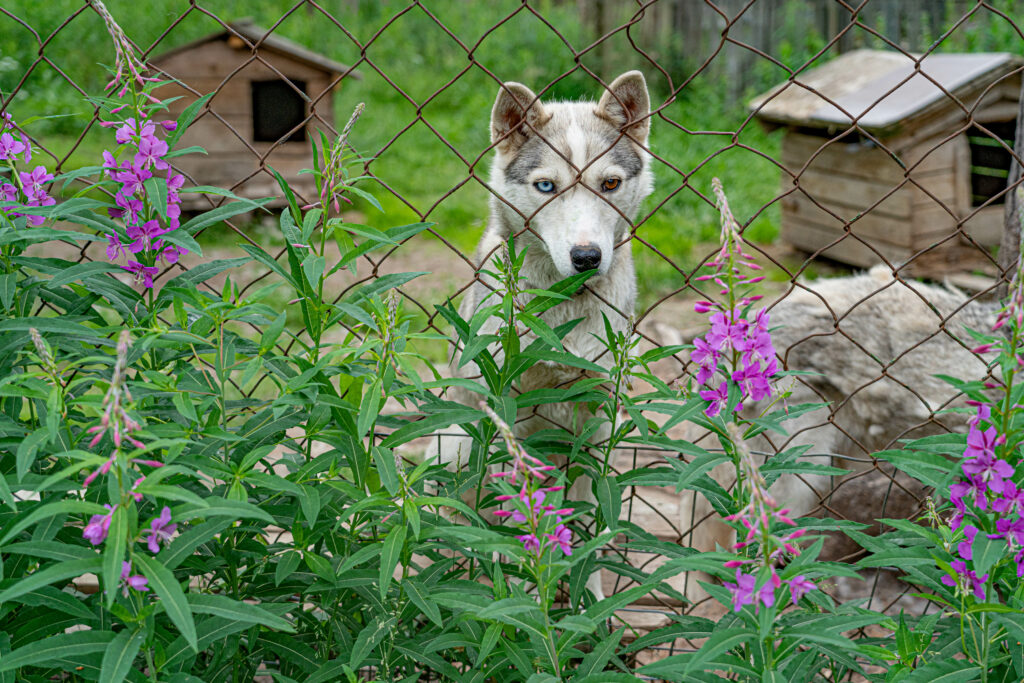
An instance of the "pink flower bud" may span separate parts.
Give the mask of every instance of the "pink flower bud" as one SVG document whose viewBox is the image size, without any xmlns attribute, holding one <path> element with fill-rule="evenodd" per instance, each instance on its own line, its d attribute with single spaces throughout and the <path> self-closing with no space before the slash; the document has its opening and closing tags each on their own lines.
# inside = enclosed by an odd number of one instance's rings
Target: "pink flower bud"
<svg viewBox="0 0 1024 683">
<path fill-rule="evenodd" d="M 990 352 L 994 344 L 988 343 L 989 344 L 984 344 L 971 349 L 973 353 L 980 354 L 984 354 Z"/>
<path fill-rule="evenodd" d="M 164 466 L 164 463 L 158 461 L 141 459 L 133 459 L 133 462 L 139 464 L 158 468 Z"/>
<path fill-rule="evenodd" d="M 513 512 L 502 510 L 498 510 L 493 512 L 494 516 L 501 518 L 510 516 Z"/>
</svg>

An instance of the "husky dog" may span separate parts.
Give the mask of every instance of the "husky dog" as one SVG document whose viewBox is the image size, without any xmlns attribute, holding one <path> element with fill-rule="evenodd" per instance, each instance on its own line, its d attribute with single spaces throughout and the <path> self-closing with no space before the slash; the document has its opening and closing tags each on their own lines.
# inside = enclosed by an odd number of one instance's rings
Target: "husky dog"
<svg viewBox="0 0 1024 683">
<path fill-rule="evenodd" d="M 581 292 L 544 313 L 544 321 L 553 328 L 570 320 L 583 320 L 561 341 L 568 352 L 605 366 L 611 363 L 600 340 L 605 336 L 604 316 L 615 331 L 625 331 L 634 309 L 636 290 L 634 268 L 629 244 L 630 222 L 653 187 L 646 148 L 649 130 L 649 97 L 644 77 L 636 70 L 615 78 L 598 102 L 543 102 L 526 86 L 513 82 L 502 84 L 491 114 L 491 139 L 496 151 L 491 176 L 490 221 L 477 249 L 477 264 L 489 271 L 511 235 L 518 254 L 526 250 L 520 276 L 526 279 L 525 288 L 546 288 L 579 272 L 596 271 Z M 573 429 L 572 406 L 556 404 L 521 411 L 513 430 L 521 439 L 541 429 L 562 426 Z M 553 363 L 539 363 L 520 376 L 519 391 L 565 386 L 581 375 L 580 370 Z M 431 439 L 441 462 L 452 464 L 469 458 L 469 437 L 457 434 Z M 469 320 L 499 284 L 483 273 L 464 297 L 459 313 Z M 593 501 L 589 480 L 581 476 L 568 496 Z M 479 376 L 473 362 L 460 367 L 458 348 L 450 365 L 455 376 Z M 602 597 L 598 573 L 587 584 L 598 599 Z M 478 333 L 494 333 L 499 323 L 492 318 Z"/>
</svg>

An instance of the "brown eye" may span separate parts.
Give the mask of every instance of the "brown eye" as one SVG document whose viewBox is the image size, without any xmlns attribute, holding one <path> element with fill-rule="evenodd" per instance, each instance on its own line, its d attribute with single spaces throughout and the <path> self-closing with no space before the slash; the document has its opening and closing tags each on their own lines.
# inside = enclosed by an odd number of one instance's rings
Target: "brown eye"
<svg viewBox="0 0 1024 683">
<path fill-rule="evenodd" d="M 615 190 L 619 187 L 621 181 L 617 178 L 610 178 L 603 181 L 602 186 L 602 190 L 606 192 L 611 192 Z"/>
</svg>

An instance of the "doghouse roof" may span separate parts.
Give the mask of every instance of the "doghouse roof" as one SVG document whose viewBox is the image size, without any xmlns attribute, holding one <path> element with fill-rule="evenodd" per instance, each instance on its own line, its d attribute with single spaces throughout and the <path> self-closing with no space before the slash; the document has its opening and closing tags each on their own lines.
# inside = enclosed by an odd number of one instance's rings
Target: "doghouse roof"
<svg viewBox="0 0 1024 683">
<path fill-rule="evenodd" d="M 867 49 L 849 52 L 823 65 L 801 73 L 751 101 L 750 108 L 763 120 L 777 124 L 821 128 L 847 127 L 856 119 L 859 126 L 869 132 L 882 134 L 893 132 L 894 127 L 945 108 L 960 108 L 945 92 L 955 95 L 968 109 L 974 103 L 963 99 L 976 93 L 1021 65 L 1019 58 L 1009 53 L 929 54 L 918 61 L 900 52 Z"/>
<path fill-rule="evenodd" d="M 345 74 L 349 77 L 360 79 L 361 75 L 349 66 L 323 56 L 293 41 L 273 33 L 267 34 L 267 30 L 246 19 L 229 23 L 225 30 L 210 34 L 204 37 L 180 46 L 154 57 L 150 61 L 155 64 L 174 55 L 189 51 L 211 42 L 228 39 L 233 36 L 240 36 L 253 45 L 259 43 L 259 49 L 278 53 L 302 63 L 333 75 Z"/>
</svg>

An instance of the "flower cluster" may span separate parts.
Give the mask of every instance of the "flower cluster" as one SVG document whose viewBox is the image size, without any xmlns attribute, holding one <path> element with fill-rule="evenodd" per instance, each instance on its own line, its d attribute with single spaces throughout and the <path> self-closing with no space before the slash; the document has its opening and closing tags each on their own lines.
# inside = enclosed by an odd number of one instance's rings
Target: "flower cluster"
<svg viewBox="0 0 1024 683">
<path fill-rule="evenodd" d="M 93 0 L 92 6 L 102 18 L 115 48 L 115 57 L 114 76 L 105 89 L 110 90 L 120 83 L 122 87 L 117 96 L 122 97 L 134 86 L 144 91 L 144 87 L 147 82 L 157 82 L 158 78 L 143 76 L 146 68 L 138 56 L 134 47 L 112 15 L 101 0 Z"/>
<path fill-rule="evenodd" d="M 128 439 L 136 448 L 144 448 L 143 444 L 130 435 L 142 428 L 127 412 L 125 404 L 131 402 L 132 398 L 125 381 L 126 375 L 129 349 L 131 345 L 130 334 L 123 330 L 119 338 L 113 375 L 102 405 L 104 410 L 99 425 L 89 428 L 86 432 L 94 435 L 89 444 L 90 449 L 95 447 L 109 430 L 115 448 L 120 449 L 123 439 Z M 103 472 L 98 470 L 87 477 L 84 486 L 88 486 L 99 473 L 106 474 L 111 463 L 107 463 Z"/>
<path fill-rule="evenodd" d="M 738 612 L 745 605 L 754 605 L 756 613 L 761 604 L 769 608 L 775 604 L 776 590 L 787 584 L 794 606 L 807 591 L 816 589 L 816 585 L 803 575 L 796 575 L 785 581 L 778 576 L 777 567 L 784 559 L 798 556 L 801 552 L 796 540 L 804 535 L 804 529 L 782 534 L 772 528 L 780 524 L 791 528 L 796 523 L 788 517 L 789 510 L 781 507 L 770 494 L 753 456 L 737 425 L 731 422 L 728 426 L 731 440 L 739 455 L 741 481 L 749 496 L 747 504 L 738 512 L 725 518 L 739 523 L 746 532 L 745 536 L 732 547 L 739 551 L 757 542 L 759 552 L 757 560 L 748 558 L 733 560 L 725 563 L 726 568 L 736 568 L 736 583 L 724 582 L 731 595 L 734 610 Z M 767 579 L 759 588 L 758 573 L 766 573 Z M 756 570 L 749 573 L 743 571 L 744 567 Z"/>
<path fill-rule="evenodd" d="M 45 216 L 18 213 L 15 209 L 22 206 L 33 207 L 53 206 L 57 201 L 49 195 L 45 187 L 54 177 L 41 164 L 30 171 L 17 171 L 17 163 L 31 164 L 32 154 L 31 143 L 24 134 L 18 131 L 10 114 L 4 112 L 0 117 L 0 160 L 7 162 L 11 170 L 11 182 L 0 182 L 0 211 L 8 212 L 11 217 L 26 216 L 27 225 L 37 227 L 45 222 Z"/>
<path fill-rule="evenodd" d="M 94 435 L 88 447 L 95 447 L 106 433 L 110 432 L 115 448 L 113 455 L 84 479 L 84 486 L 88 487 L 97 477 L 108 474 L 117 461 L 123 439 L 127 439 L 134 447 L 143 448 L 144 444 L 130 435 L 142 427 L 128 415 L 125 405 L 132 400 L 126 385 L 128 354 L 130 346 L 130 336 L 126 330 L 119 338 L 115 365 L 111 381 L 103 402 L 104 410 L 100 425 L 91 428 L 86 432 Z M 114 505 L 105 504 L 106 513 L 92 515 L 82 532 L 82 536 L 94 546 L 101 545 L 108 537 L 114 513 L 130 496 L 137 503 L 142 501 L 142 494 L 136 490 L 145 477 L 132 478 L 131 488 L 122 493 L 126 496 Z M 153 554 L 158 553 L 162 545 L 166 545 L 177 531 L 177 524 L 173 523 L 170 507 L 164 506 L 160 514 L 150 522 L 149 529 L 145 530 L 138 541 L 145 540 L 148 548 Z M 131 575 L 131 561 L 126 561 L 120 578 L 125 595 L 129 588 L 142 591 L 147 590 L 145 577 Z M 163 467 L 163 462 L 134 458 L 131 463 L 153 467 Z"/>
<path fill-rule="evenodd" d="M 103 126 L 118 126 L 115 139 L 119 145 L 118 153 L 128 153 L 132 157 L 119 162 L 108 149 L 103 152 L 103 166 L 108 177 L 120 184 L 114 198 L 117 208 L 110 210 L 111 217 L 122 219 L 129 243 L 123 244 L 118 234 L 108 234 L 107 257 L 113 260 L 130 252 L 137 260 L 129 260 L 124 268 L 135 275 L 147 289 L 153 287 L 153 277 L 159 270 L 154 264 L 158 259 L 172 265 L 187 251 L 166 241 L 162 236 L 180 227 L 181 203 L 179 192 L 184 183 L 184 176 L 176 174 L 164 158 L 169 150 L 168 143 L 157 136 L 159 131 L 169 132 L 177 128 L 174 121 L 154 122 L 148 119 L 129 117 L 123 122 L 103 122 Z M 166 186 L 166 204 L 160 208 L 149 205 L 153 198 L 146 193 L 146 182 L 160 173 L 166 177 L 160 179 Z"/>
<path fill-rule="evenodd" d="M 695 339 L 691 360 L 698 365 L 696 381 L 705 388 L 700 391 L 700 397 L 709 402 L 704 414 L 711 418 L 717 415 L 728 405 L 730 380 L 740 389 L 740 399 L 735 410 L 741 410 L 744 401 L 759 401 L 772 396 L 771 380 L 778 368 L 769 328 L 769 314 L 764 310 L 758 311 L 752 320 L 748 318 L 750 305 L 762 297 L 758 295 L 736 296 L 737 289 L 761 281 L 764 277 L 744 275 L 740 266 L 755 271 L 760 269 L 742 249 L 738 225 L 732 214 L 719 180 L 714 178 L 713 186 L 722 220 L 721 248 L 709 265 L 715 272 L 697 277 L 698 282 L 712 280 L 721 287 L 720 294 L 727 296 L 727 304 L 701 300 L 694 306 L 697 313 L 710 313 L 710 328 L 706 335 Z M 716 385 L 711 383 L 718 375 L 723 375 Z"/>
<path fill-rule="evenodd" d="M 973 560 L 973 543 L 981 527 L 991 528 L 992 517 L 996 533 L 986 534 L 989 539 L 1004 538 L 1014 555 L 1017 577 L 1024 577 L 1024 519 L 1020 516 L 1024 508 L 1024 491 L 1012 479 L 1016 468 L 996 454 L 996 448 L 1005 443 L 1005 436 L 998 435 L 996 427 L 991 425 L 983 428 L 992 418 L 990 406 L 971 400 L 977 411 L 969 422 L 969 432 L 961 466 L 963 477 L 950 486 L 950 500 L 955 511 L 950 522 L 951 529 L 962 532 L 963 539 L 956 544 L 956 558 L 950 565 L 957 575 L 956 579 L 948 575 L 941 577 L 944 584 L 969 590 L 979 600 L 985 600 L 985 586 L 990 574 L 979 576 L 966 564 Z"/>
<path fill-rule="evenodd" d="M 511 470 L 491 474 L 491 478 L 502 479 L 513 486 L 519 485 L 518 492 L 498 495 L 495 500 L 499 502 L 516 501 L 516 510 L 495 510 L 494 515 L 500 518 L 511 518 L 525 533 L 515 537 L 523 544 L 525 550 L 539 556 L 543 547 L 558 549 L 567 556 L 572 555 L 572 532 L 563 522 L 564 518 L 573 513 L 573 508 L 560 507 L 545 502 L 547 494 L 563 490 L 562 486 L 539 486 L 547 476 L 555 468 L 528 454 L 514 436 L 510 427 L 485 403 L 482 407 L 501 432 L 512 459 Z M 554 527 L 542 523 L 545 517 L 553 517 Z M 549 529 L 546 533 L 541 531 L 543 526 Z"/>
</svg>

